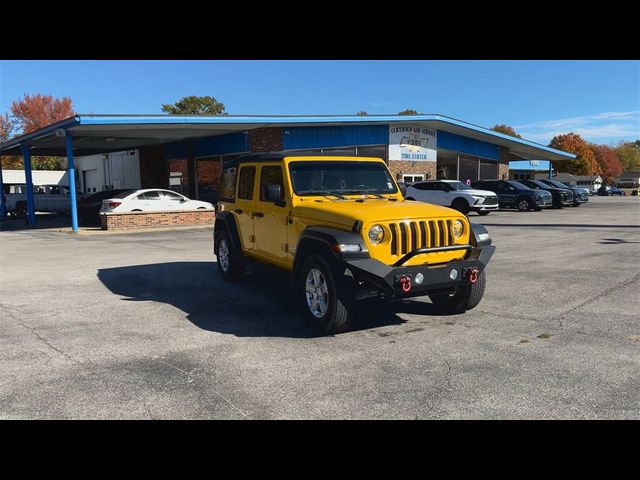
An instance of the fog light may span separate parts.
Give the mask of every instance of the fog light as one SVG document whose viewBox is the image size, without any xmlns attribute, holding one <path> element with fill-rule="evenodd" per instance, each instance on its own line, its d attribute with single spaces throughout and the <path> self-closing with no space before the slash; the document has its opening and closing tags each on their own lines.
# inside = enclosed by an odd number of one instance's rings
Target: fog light
<svg viewBox="0 0 640 480">
<path fill-rule="evenodd" d="M 456 280 L 458 276 L 458 271 L 454 269 L 450 272 L 450 277 L 452 280 Z"/>
<path fill-rule="evenodd" d="M 424 277 L 422 273 L 417 273 L 414 279 L 415 283 L 419 285 L 423 283 Z"/>
</svg>

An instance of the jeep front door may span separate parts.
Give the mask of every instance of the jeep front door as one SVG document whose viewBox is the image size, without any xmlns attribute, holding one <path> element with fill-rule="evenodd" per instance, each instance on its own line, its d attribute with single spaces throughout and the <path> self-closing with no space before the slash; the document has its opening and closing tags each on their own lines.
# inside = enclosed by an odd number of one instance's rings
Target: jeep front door
<svg viewBox="0 0 640 480">
<path fill-rule="evenodd" d="M 284 264 L 287 260 L 287 222 L 289 210 L 285 196 L 282 166 L 278 164 L 266 164 L 261 166 L 258 197 L 254 213 L 255 243 L 256 255 L 268 261 Z"/>
</svg>

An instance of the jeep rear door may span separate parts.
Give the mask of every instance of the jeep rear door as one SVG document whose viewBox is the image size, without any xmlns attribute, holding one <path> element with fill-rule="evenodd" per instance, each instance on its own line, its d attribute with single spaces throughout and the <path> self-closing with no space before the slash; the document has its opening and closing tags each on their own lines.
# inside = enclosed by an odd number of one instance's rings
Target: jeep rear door
<svg viewBox="0 0 640 480">
<path fill-rule="evenodd" d="M 255 241 L 253 213 L 255 208 L 256 186 L 256 164 L 241 164 L 238 176 L 237 191 L 236 199 L 231 210 L 236 220 L 242 245 L 243 251 L 248 252 L 252 252 L 255 247 Z"/>
</svg>

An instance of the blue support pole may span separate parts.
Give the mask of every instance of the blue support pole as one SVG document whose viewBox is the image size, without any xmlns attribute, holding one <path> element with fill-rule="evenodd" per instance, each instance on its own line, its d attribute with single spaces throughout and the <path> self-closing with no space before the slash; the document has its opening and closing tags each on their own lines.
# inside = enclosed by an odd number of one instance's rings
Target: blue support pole
<svg viewBox="0 0 640 480">
<path fill-rule="evenodd" d="M 31 156 L 29 148 L 27 144 L 21 144 L 21 148 L 23 155 L 27 193 L 28 224 L 33 226 L 35 223 L 35 206 L 33 192 L 32 170 L 31 161 Z"/>
<path fill-rule="evenodd" d="M 7 214 L 5 202 L 5 197 L 3 179 L 1 157 L 0 160 L 0 218 L 5 219 Z"/>
<path fill-rule="evenodd" d="M 68 175 L 69 181 L 71 216 L 72 228 L 74 233 L 78 233 L 78 225 L 77 210 L 76 195 L 75 172 L 73 150 L 73 139 L 70 132 L 66 131 L 66 146 L 68 166 Z"/>
</svg>

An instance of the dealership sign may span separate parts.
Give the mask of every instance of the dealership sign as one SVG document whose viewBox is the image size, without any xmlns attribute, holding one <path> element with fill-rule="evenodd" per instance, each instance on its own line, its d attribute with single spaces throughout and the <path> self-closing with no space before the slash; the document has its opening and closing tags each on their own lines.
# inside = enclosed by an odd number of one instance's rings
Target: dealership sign
<svg viewBox="0 0 640 480">
<path fill-rule="evenodd" d="M 424 161 L 436 162 L 437 135 L 437 131 L 417 125 L 405 124 L 403 125 L 391 125 L 389 129 L 389 160 Z"/>
</svg>

